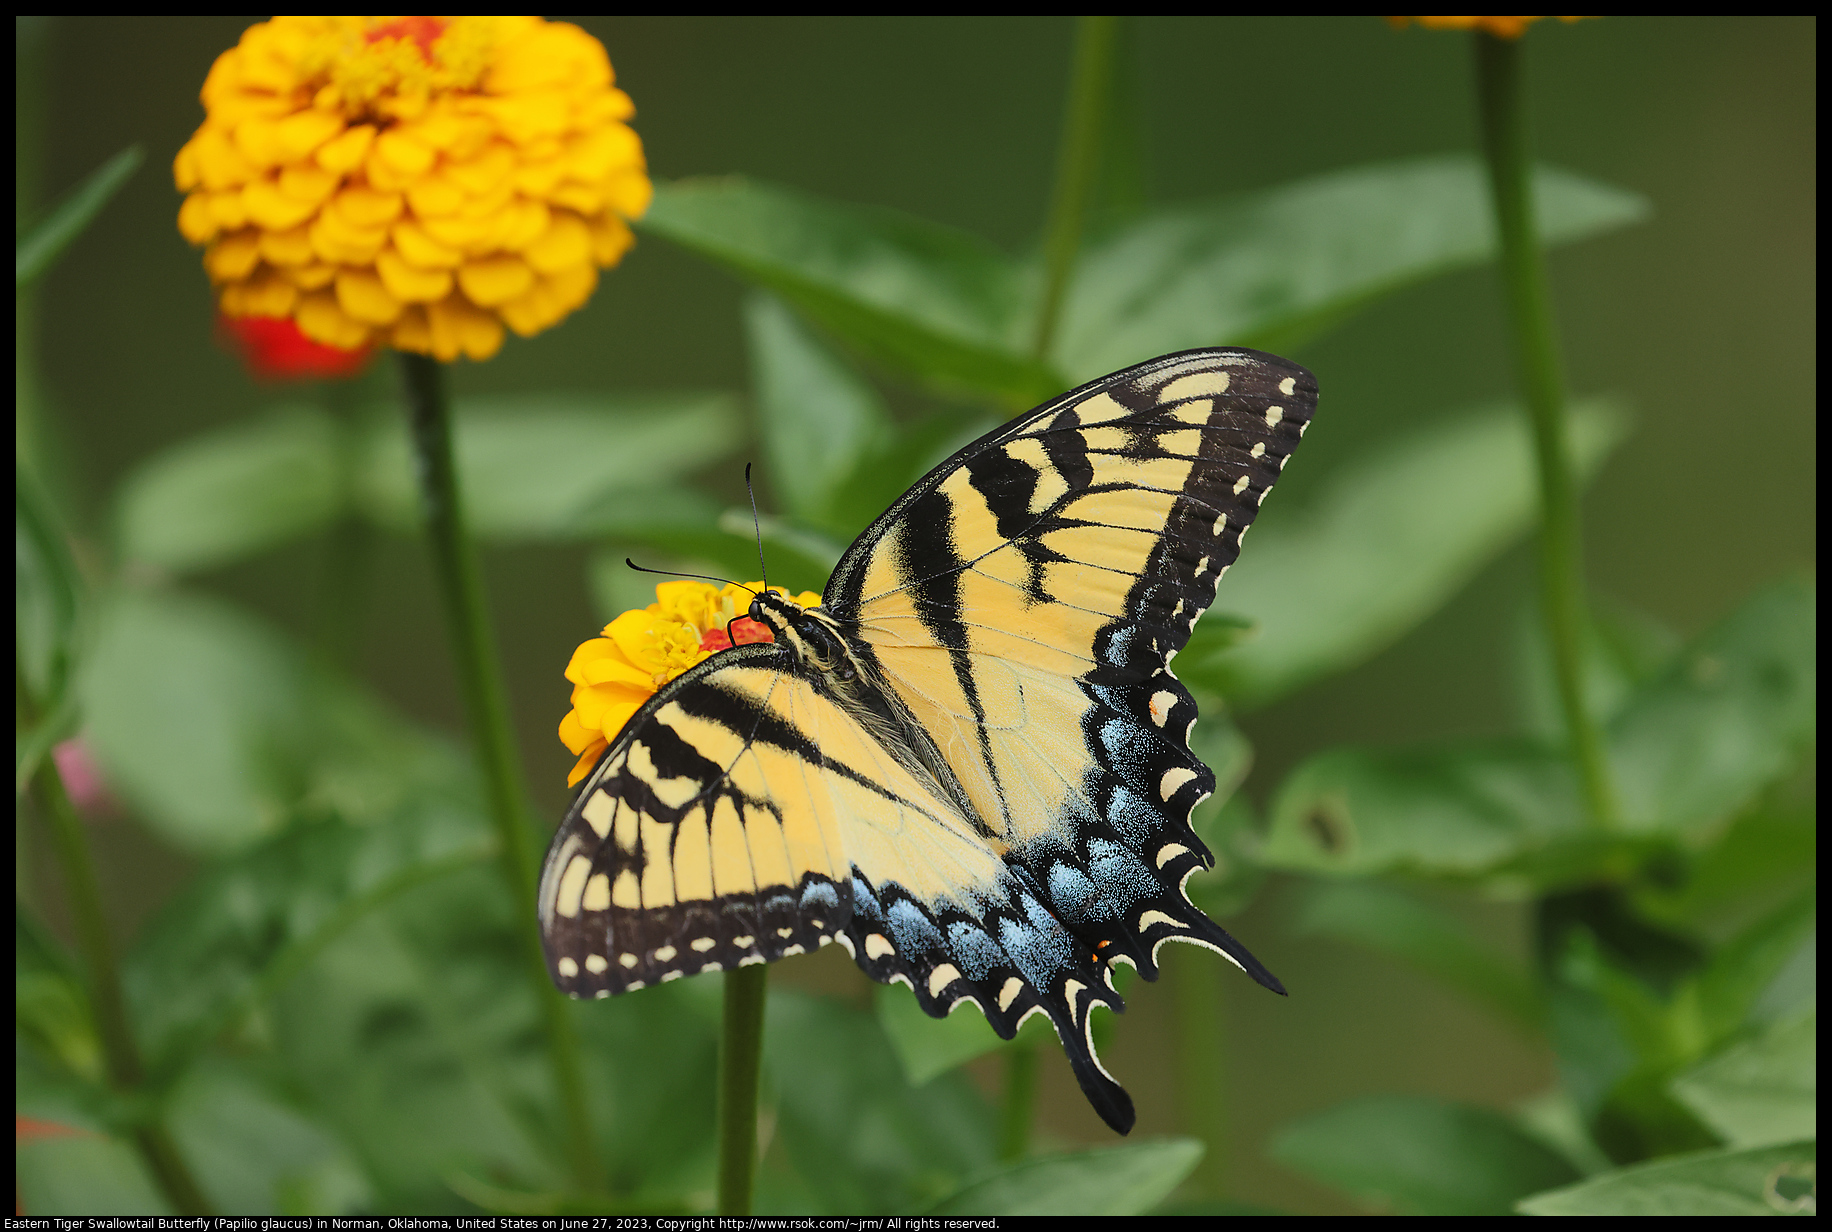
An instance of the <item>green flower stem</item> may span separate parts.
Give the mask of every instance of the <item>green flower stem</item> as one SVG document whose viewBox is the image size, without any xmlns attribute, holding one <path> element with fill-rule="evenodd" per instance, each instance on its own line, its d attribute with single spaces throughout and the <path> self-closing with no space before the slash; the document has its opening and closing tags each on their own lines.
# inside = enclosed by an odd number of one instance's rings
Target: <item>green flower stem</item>
<svg viewBox="0 0 1832 1232">
<path fill-rule="evenodd" d="M 538 936 L 534 839 L 525 809 L 519 760 L 509 725 L 507 703 L 484 599 L 478 563 L 465 529 L 453 453 L 450 409 L 443 366 L 426 356 L 400 352 L 419 482 L 427 512 L 427 533 L 469 721 L 500 846 L 500 865 L 514 906 L 515 934 L 523 950 L 527 975 L 541 1011 L 574 1179 L 583 1191 L 603 1189 L 586 1103 L 579 1044 L 568 1006 L 549 976 Z"/>
<path fill-rule="evenodd" d="M 1070 84 L 1060 143 L 1055 181 L 1045 224 L 1045 275 L 1031 355 L 1039 360 L 1047 360 L 1073 270 L 1099 164 L 1112 83 L 1118 19 L 1111 16 L 1081 16 L 1077 20 Z M 1005 1070 L 1001 1127 L 1001 1158 L 1020 1160 L 1028 1152 L 1037 1081 L 1037 1061 L 1031 1045 L 1022 1042 L 1003 1049 Z"/>
<path fill-rule="evenodd" d="M 757 1159 L 757 1116 L 763 1028 L 768 982 L 765 964 L 749 964 L 724 973 L 721 1033 L 718 1057 L 717 1136 L 718 1151 L 717 1210 L 722 1217 L 751 1215 Z"/>
<path fill-rule="evenodd" d="M 1030 1041 L 1014 1041 L 1005 1047 L 1005 1079 L 1003 1105 L 1001 1111 L 999 1158 L 1006 1162 L 1018 1162 L 1029 1154 L 1037 1078 L 1038 1060 L 1034 1044 Z"/>
<path fill-rule="evenodd" d="M 1489 169 L 1501 251 L 1501 265 L 1521 386 L 1532 420 L 1542 503 L 1540 554 L 1543 606 L 1562 710 L 1591 821 L 1600 829 L 1614 829 L 1618 814 L 1601 733 L 1584 700 L 1583 667 L 1586 618 L 1577 491 L 1571 464 L 1563 373 L 1545 268 L 1535 225 L 1521 83 L 1519 42 L 1478 32 L 1474 36 L 1482 138 Z"/>
<path fill-rule="evenodd" d="M 331 381 L 324 386 L 324 403 L 337 428 L 340 460 L 339 477 L 344 490 L 340 513 L 325 537 L 313 641 L 331 665 L 350 672 L 356 667 L 361 647 L 361 634 L 368 605 L 377 534 L 370 522 L 357 510 L 353 498 L 358 461 L 356 441 L 361 430 L 359 418 L 360 404 L 371 387 L 369 376 Z"/>
<path fill-rule="evenodd" d="M 1109 16 L 1084 16 L 1077 19 L 1073 67 L 1053 190 L 1045 230 L 1045 280 L 1032 352 L 1038 360 L 1048 357 L 1078 250 L 1088 205 L 1100 161 L 1100 150 L 1111 85 L 1118 18 Z"/>
<path fill-rule="evenodd" d="M 53 758 L 43 758 L 31 783 L 34 800 L 51 833 L 53 847 L 63 875 L 85 973 L 90 1006 L 103 1051 L 110 1085 L 131 1104 L 145 1079 L 144 1069 L 128 1019 L 125 999 L 87 838 Z M 163 1122 L 155 1118 L 142 1121 L 133 1131 L 134 1139 L 157 1184 L 175 1211 L 184 1217 L 215 1214 Z M 24 685 L 24 674 L 16 662 L 16 704 L 28 723 L 37 719 L 35 702 Z"/>
</svg>

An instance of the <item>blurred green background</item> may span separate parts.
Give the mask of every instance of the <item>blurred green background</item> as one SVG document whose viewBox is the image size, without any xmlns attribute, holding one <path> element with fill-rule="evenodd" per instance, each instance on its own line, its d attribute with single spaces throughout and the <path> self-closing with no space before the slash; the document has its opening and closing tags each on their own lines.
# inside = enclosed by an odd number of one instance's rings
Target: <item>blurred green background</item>
<svg viewBox="0 0 1832 1232">
<path fill-rule="evenodd" d="M 1537 156 L 1650 198 L 1650 222 L 1555 251 L 1551 265 L 1573 392 L 1614 394 L 1635 411 L 1637 429 L 1587 493 L 1587 569 L 1597 593 L 1694 634 L 1784 569 L 1814 561 L 1815 21 L 1696 18 L 1545 24 L 1525 41 Z M 1071 36 L 1067 19 L 573 19 L 603 40 L 631 97 L 655 177 L 744 173 L 847 201 L 885 205 L 981 233 L 1010 250 L 1035 243 L 1054 165 Z M 141 143 L 149 163 L 44 283 L 36 329 L 55 452 L 74 505 L 100 533 L 106 494 L 151 451 L 284 400 L 212 343 L 210 293 L 196 254 L 177 235 L 169 159 L 202 118 L 195 94 L 211 62 L 254 19 L 59 19 L 46 28 L 41 183 L 20 185 L 27 199 L 54 196 L 125 145 Z M 1131 20 L 1126 35 L 1147 198 L 1161 204 L 1275 184 L 1344 165 L 1475 148 L 1468 39 L 1356 18 Z M 1235 1140 L 1221 1164 L 1236 1197 L 1323 1212 L 1353 1208 L 1264 1157 L 1260 1145 L 1280 1123 L 1362 1093 L 1412 1092 L 1507 1106 L 1551 1084 L 1550 1052 L 1416 974 L 1338 943 L 1291 935 L 1289 901 L 1276 884 L 1229 927 L 1286 981 L 1289 1002 L 1232 979 L 1216 1041 L 1226 1058 Z M 1509 721 L 1508 646 L 1534 577 L 1524 545 L 1485 569 L 1455 602 L 1364 666 L 1242 719 L 1259 757 L 1246 788 L 1259 802 L 1293 764 L 1323 746 L 1500 733 Z M 1290 501 L 1396 425 L 1512 391 L 1496 279 L 1481 270 L 1442 277 L 1391 298 L 1292 357 L 1315 371 L 1323 394 L 1316 429 L 1280 489 Z M 694 256 L 648 237 L 565 326 L 453 373 L 457 393 L 748 387 L 737 283 Z M 565 660 L 598 623 L 585 589 L 586 546 L 488 550 L 486 567 L 525 757 L 542 809 L 558 820 L 570 758 L 552 734 L 566 706 Z M 387 541 L 362 648 L 362 673 L 409 713 L 459 735 L 458 700 L 422 549 Z M 1165 986 L 1135 984 L 1107 1064 L 1133 1091 L 1142 1135 L 1171 1130 L 1178 1084 L 1165 1059 L 1170 1003 Z M 101 828 L 102 877 L 125 934 L 179 882 L 186 865 L 136 827 L 117 821 Z M 309 541 L 201 581 L 303 634 L 321 549 Z M 1061 1142 L 1110 1142 L 1054 1049 L 1046 1051 L 1040 1130 Z M 772 978 L 865 998 L 869 985 L 835 953 L 780 963 Z M 1523 913 L 1462 903 L 1474 927 L 1526 948 Z M 715 492 L 739 494 L 742 451 L 703 478 Z M 925 405 L 913 390 L 894 399 L 905 414 Z"/>
</svg>

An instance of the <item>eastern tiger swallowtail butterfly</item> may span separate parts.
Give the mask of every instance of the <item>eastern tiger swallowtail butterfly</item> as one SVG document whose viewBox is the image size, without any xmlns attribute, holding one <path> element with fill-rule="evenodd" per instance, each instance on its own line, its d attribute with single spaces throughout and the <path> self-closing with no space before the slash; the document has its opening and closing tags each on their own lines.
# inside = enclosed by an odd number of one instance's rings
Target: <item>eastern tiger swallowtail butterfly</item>
<svg viewBox="0 0 1832 1232">
<path fill-rule="evenodd" d="M 1198 708 L 1170 669 L 1314 412 L 1317 386 L 1308 370 L 1259 351 L 1216 347 L 1165 356 L 1091 382 L 1003 425 L 946 459 L 876 519 L 841 557 L 816 609 L 764 592 L 749 609 L 775 639 L 717 653 L 666 685 L 630 719 L 588 775 L 546 855 L 538 905 L 550 974 L 567 994 L 602 997 L 705 971 L 773 960 L 839 942 L 873 980 L 905 982 L 932 1017 L 971 999 L 1004 1039 L 1035 1011 L 1049 1016 L 1092 1107 L 1121 1134 L 1135 1121 L 1131 1100 L 1098 1062 L 1088 1024 L 1093 1006 L 1123 1007 L 1110 979 L 1117 961 L 1155 979 L 1157 947 L 1173 939 L 1215 949 L 1275 993 L 1281 982 L 1185 897 L 1183 882 L 1213 859 L 1188 822 L 1216 780 L 1187 744 Z"/>
</svg>

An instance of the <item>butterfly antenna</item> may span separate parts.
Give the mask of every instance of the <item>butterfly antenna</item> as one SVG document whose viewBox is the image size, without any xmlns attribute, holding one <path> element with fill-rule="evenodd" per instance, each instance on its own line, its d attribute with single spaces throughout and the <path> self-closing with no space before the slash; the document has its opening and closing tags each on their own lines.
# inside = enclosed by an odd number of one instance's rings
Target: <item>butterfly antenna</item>
<svg viewBox="0 0 1832 1232">
<path fill-rule="evenodd" d="M 753 522 L 756 535 L 760 566 L 763 576 L 764 590 L 768 592 L 767 571 L 767 566 L 764 561 L 760 521 L 751 480 L 752 463 L 747 463 L 745 474 L 746 485 L 753 513 Z"/>
<path fill-rule="evenodd" d="M 754 594 L 758 593 L 743 584 L 709 575 L 702 575 L 677 571 L 667 571 L 651 569 L 638 565 L 631 559 L 626 556 L 626 565 L 636 571 L 663 576 L 693 578 L 737 586 Z"/>
</svg>

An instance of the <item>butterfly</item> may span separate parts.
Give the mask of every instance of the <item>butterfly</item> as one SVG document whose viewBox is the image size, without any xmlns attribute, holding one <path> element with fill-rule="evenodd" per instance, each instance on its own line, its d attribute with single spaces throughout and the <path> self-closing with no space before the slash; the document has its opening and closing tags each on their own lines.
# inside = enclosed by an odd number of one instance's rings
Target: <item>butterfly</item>
<svg viewBox="0 0 1832 1232">
<path fill-rule="evenodd" d="M 1094 1006 L 1123 1009 L 1111 973 L 1122 962 L 1155 979 L 1157 947 L 1172 939 L 1215 949 L 1273 992 L 1286 991 L 1261 962 L 1187 900 L 1182 883 L 1213 858 L 1188 821 L 1216 780 L 1188 745 L 1197 705 L 1171 666 L 1240 550 L 1242 538 L 1311 420 L 1318 389 L 1308 370 L 1256 350 L 1212 348 L 1167 355 L 1085 384 L 1001 426 L 944 460 L 878 517 L 840 558 L 817 608 L 803 608 L 768 589 L 749 609 L 774 640 L 718 652 L 664 686 L 629 720 L 585 779 L 547 854 L 537 900 L 545 950 L 555 983 L 574 997 L 604 997 L 681 977 L 841 945 L 873 980 L 905 983 L 932 1017 L 971 999 L 1003 1039 L 1039 1011 L 1054 1024 L 1081 1088 L 1106 1124 L 1125 1134 L 1135 1121 L 1130 1098 L 1099 1062 L 1088 1025 Z"/>
</svg>

